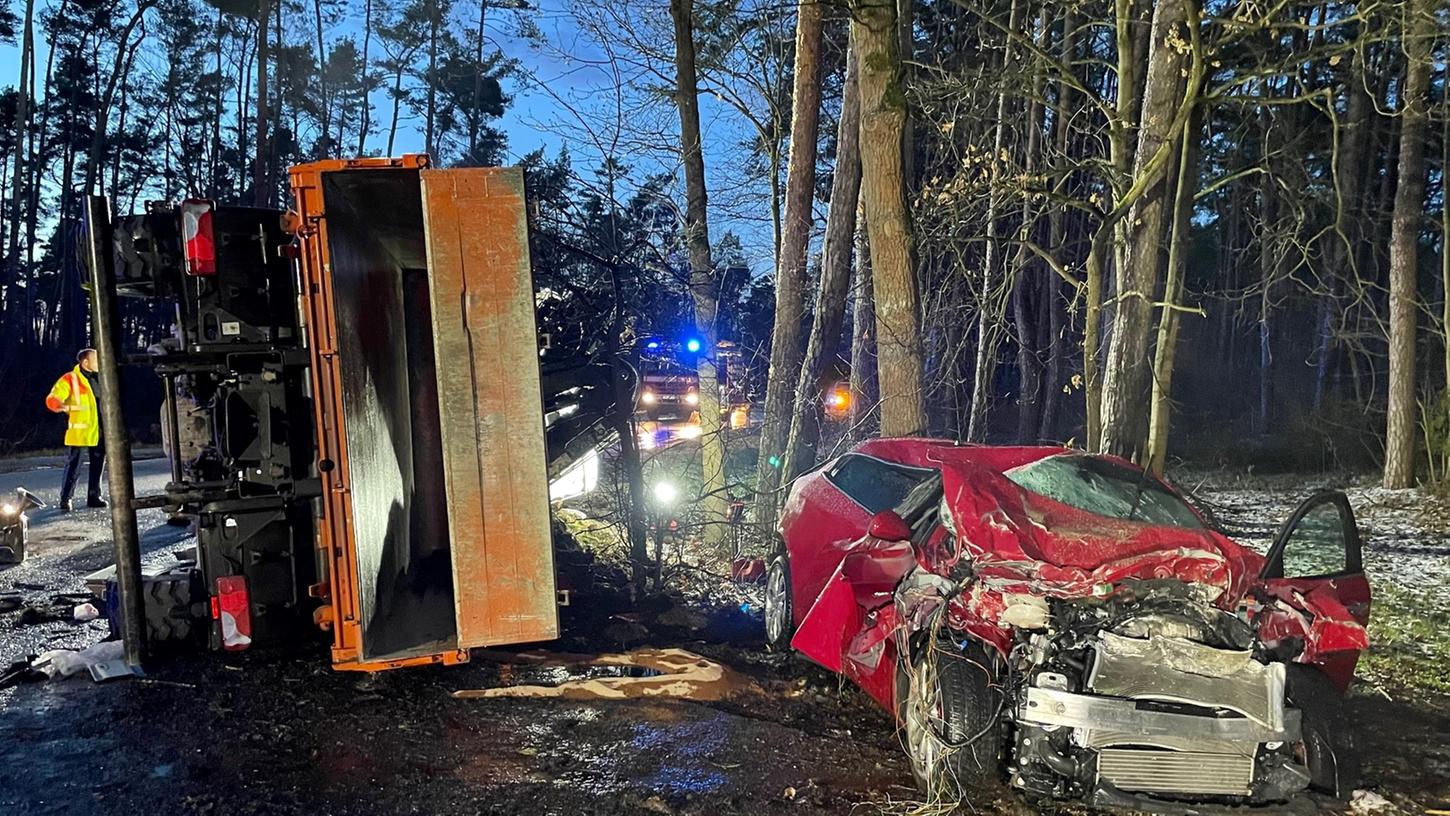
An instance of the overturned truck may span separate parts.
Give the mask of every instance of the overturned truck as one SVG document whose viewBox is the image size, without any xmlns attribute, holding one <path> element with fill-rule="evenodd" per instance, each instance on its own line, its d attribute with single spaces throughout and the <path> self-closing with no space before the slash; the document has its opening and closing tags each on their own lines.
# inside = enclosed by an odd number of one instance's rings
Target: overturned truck
<svg viewBox="0 0 1450 816">
<path fill-rule="evenodd" d="M 293 211 L 221 206 L 207 200 L 157 205 L 111 224 L 117 292 L 175 304 L 174 335 L 131 361 L 151 364 L 164 382 L 163 427 L 172 466 L 166 494 L 137 500 L 195 521 L 196 558 L 144 580 L 151 639 L 201 640 L 226 651 L 297 640 L 321 629 L 331 634 L 334 667 L 366 670 L 467 661 L 469 648 L 550 639 L 559 633 L 548 502 L 550 481 L 595 455 L 623 420 L 615 407 L 617 364 L 578 357 L 554 358 L 537 340 L 522 175 L 517 169 L 431 169 L 425 156 L 317 162 L 292 168 Z"/>
</svg>

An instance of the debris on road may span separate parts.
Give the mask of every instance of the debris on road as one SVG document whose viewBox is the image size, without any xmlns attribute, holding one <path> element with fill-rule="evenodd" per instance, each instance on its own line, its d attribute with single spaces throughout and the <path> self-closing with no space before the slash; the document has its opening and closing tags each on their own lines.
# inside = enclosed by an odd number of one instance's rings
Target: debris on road
<svg viewBox="0 0 1450 816">
<path fill-rule="evenodd" d="M 1397 808 L 1387 799 L 1373 792 L 1361 789 L 1353 792 L 1350 803 L 1349 812 L 1355 816 L 1367 816 L 1367 814 L 1385 814 L 1397 812 Z"/>
<path fill-rule="evenodd" d="M 73 610 L 73 619 L 79 622 L 87 622 L 97 619 L 100 615 L 99 611 L 92 603 L 86 602 L 75 606 Z"/>
<path fill-rule="evenodd" d="M 32 682 L 47 679 L 46 675 L 33 667 L 30 659 L 13 661 L 8 667 L 0 671 L 0 690 L 24 682 Z"/>
<path fill-rule="evenodd" d="M 534 665 L 551 665 L 575 670 L 579 677 L 547 685 L 522 685 L 453 691 L 452 696 L 459 699 L 536 697 L 580 700 L 661 697 L 708 701 L 718 701 L 749 687 L 749 679 L 722 664 L 683 649 L 668 648 L 664 649 L 641 649 L 626 653 L 599 656 L 582 665 L 565 661 Z M 600 669 L 608 671 L 634 670 L 622 676 L 597 676 Z"/>
<path fill-rule="evenodd" d="M 45 652 L 32 661 L 32 667 L 45 672 L 52 678 L 59 677 L 68 678 L 82 671 L 88 671 L 95 665 L 124 659 L 123 644 L 119 641 L 104 641 L 79 651 L 61 649 Z"/>
</svg>

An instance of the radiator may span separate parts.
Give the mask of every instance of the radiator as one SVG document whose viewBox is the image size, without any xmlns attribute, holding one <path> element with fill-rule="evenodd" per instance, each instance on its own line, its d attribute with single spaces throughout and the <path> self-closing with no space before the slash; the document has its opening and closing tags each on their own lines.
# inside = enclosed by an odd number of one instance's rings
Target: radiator
<svg viewBox="0 0 1450 816">
<path fill-rule="evenodd" d="M 1254 760 L 1252 756 L 1216 753 L 1115 748 L 1104 748 L 1098 754 L 1098 779 L 1122 790 L 1155 793 L 1206 795 L 1249 795 L 1253 777 Z"/>
</svg>

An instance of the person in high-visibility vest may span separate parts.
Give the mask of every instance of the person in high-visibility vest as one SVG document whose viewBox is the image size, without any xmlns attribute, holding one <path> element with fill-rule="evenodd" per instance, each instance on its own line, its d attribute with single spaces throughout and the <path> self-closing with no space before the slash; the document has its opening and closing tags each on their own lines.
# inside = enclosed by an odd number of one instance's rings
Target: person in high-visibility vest
<svg viewBox="0 0 1450 816">
<path fill-rule="evenodd" d="M 66 414 L 67 428 L 64 441 L 69 450 L 63 474 L 60 502 L 61 509 L 68 512 L 73 509 L 71 498 L 78 479 L 80 463 L 83 451 L 88 455 L 88 507 L 103 507 L 107 504 L 101 496 L 100 483 L 105 458 L 97 400 L 99 378 L 95 376 L 97 369 L 97 352 L 88 348 L 77 353 L 77 365 L 58 379 L 46 399 L 46 405 L 52 412 Z"/>
</svg>

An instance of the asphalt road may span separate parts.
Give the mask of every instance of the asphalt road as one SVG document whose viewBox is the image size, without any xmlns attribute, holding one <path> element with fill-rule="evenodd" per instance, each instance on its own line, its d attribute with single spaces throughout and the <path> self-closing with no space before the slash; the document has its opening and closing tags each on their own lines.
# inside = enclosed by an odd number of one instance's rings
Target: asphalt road
<svg viewBox="0 0 1450 816">
<path fill-rule="evenodd" d="M 23 487 L 36 494 L 49 504 L 53 505 L 58 501 L 63 471 L 63 457 L 40 457 L 35 460 L 39 463 L 37 467 L 0 473 L 0 496 L 10 495 L 18 487 Z M 169 478 L 167 460 L 160 458 L 147 458 L 132 463 L 137 495 L 162 492 Z M 76 488 L 80 499 L 84 501 L 88 466 L 83 465 Z M 109 490 L 103 477 L 103 494 L 108 495 Z M 38 519 L 46 517 L 47 510 L 33 516 Z"/>
<path fill-rule="evenodd" d="M 57 457 L 41 457 L 34 468 L 0 473 L 0 498 L 8 502 L 17 487 L 23 487 L 39 496 L 49 506 L 29 511 L 27 558 L 23 564 L 0 566 L 0 592 L 18 592 L 26 606 L 34 609 L 27 617 L 17 613 L 0 615 L 0 660 L 5 665 L 15 659 L 54 648 L 83 648 L 106 636 L 105 622 L 74 623 L 66 613 L 85 598 L 84 576 L 114 563 L 110 510 L 84 507 L 86 472 L 79 476 L 77 510 L 65 514 L 58 509 L 63 460 Z M 148 509 L 137 513 L 144 567 L 164 566 L 176 560 L 172 553 L 192 542 L 189 530 L 168 525 L 163 509 Z M 166 460 L 153 457 L 133 463 L 137 494 L 161 493 L 170 477 Z"/>
</svg>

